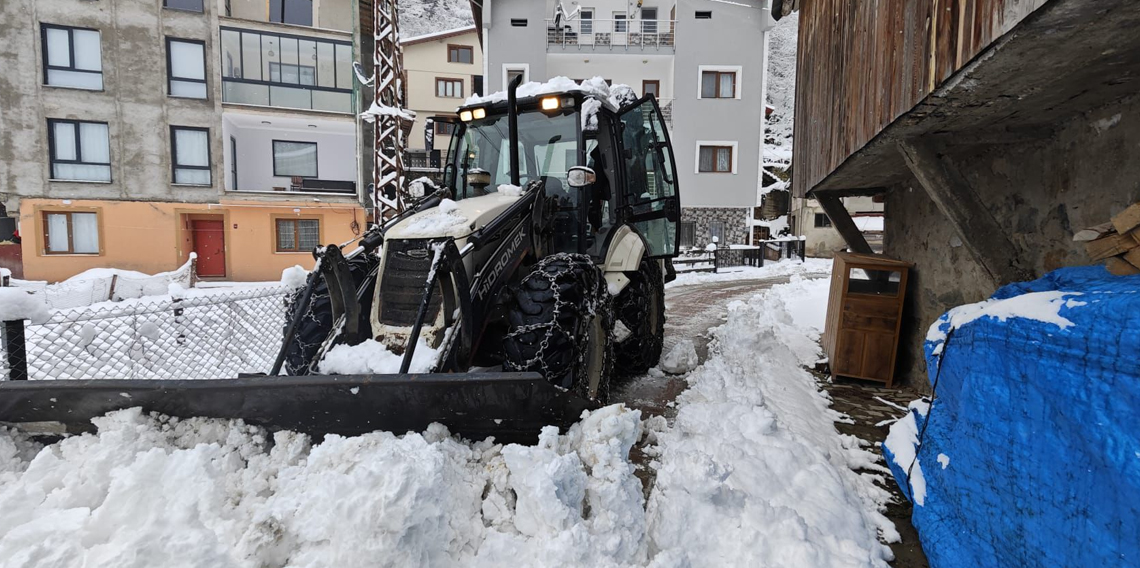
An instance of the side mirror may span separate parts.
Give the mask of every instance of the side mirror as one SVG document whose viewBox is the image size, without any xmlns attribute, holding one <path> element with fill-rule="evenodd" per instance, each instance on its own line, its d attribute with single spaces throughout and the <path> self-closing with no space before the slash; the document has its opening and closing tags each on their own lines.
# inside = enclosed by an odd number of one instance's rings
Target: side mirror
<svg viewBox="0 0 1140 568">
<path fill-rule="evenodd" d="M 568 169 L 567 179 L 567 183 L 570 187 L 577 188 L 583 188 L 596 182 L 596 176 L 594 170 L 588 167 L 580 166 L 576 166 Z"/>
</svg>

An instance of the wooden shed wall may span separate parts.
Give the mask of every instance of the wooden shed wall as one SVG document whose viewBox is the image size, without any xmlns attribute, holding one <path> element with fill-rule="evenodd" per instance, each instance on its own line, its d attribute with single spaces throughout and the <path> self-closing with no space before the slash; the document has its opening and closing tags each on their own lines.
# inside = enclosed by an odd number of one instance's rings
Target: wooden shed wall
<svg viewBox="0 0 1140 568">
<path fill-rule="evenodd" d="M 802 0 L 799 24 L 793 165 L 793 194 L 801 197 L 899 116 L 907 112 L 1004 33 L 1049 0 Z"/>
</svg>

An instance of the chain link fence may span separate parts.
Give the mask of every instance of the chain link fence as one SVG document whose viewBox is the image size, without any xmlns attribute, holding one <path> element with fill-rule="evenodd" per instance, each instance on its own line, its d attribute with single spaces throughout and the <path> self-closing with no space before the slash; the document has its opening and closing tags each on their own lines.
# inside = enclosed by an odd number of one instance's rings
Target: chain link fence
<svg viewBox="0 0 1140 568">
<path fill-rule="evenodd" d="M 294 288 L 278 285 L 230 291 L 193 291 L 180 298 L 165 296 L 53 311 L 49 320 L 39 324 L 22 322 L 28 379 L 205 379 L 234 378 L 240 373 L 267 372 L 271 368 L 281 344 L 286 315 L 286 300 Z M 8 358 L 8 341 L 0 341 L 0 379 L 9 379 Z"/>
</svg>

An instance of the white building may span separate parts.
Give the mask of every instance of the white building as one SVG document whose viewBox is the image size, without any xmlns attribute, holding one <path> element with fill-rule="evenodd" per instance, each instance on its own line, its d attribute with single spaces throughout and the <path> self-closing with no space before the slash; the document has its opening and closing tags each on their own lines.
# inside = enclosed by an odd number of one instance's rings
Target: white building
<svg viewBox="0 0 1140 568">
<path fill-rule="evenodd" d="M 656 95 L 671 126 L 671 135 L 677 162 L 682 205 L 681 246 L 706 244 L 716 235 L 723 243 L 749 243 L 752 208 L 757 205 L 757 187 L 763 131 L 767 33 L 772 26 L 767 0 L 738 0 L 730 3 L 707 0 L 571 0 L 471 0 L 482 43 L 486 91 L 502 91 L 510 78 L 520 74 L 528 81 L 541 81 L 561 75 L 579 80 L 600 76 L 614 84 L 626 84 L 643 94 Z"/>
</svg>

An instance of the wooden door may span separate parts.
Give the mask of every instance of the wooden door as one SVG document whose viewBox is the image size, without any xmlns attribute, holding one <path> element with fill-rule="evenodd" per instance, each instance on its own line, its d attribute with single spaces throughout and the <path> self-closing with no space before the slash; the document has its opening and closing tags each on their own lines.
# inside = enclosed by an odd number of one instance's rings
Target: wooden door
<svg viewBox="0 0 1140 568">
<path fill-rule="evenodd" d="M 197 275 L 204 277 L 226 277 L 226 264 L 223 220 L 192 220 L 193 249 L 197 256 Z"/>
</svg>

